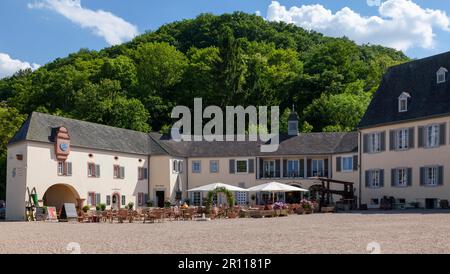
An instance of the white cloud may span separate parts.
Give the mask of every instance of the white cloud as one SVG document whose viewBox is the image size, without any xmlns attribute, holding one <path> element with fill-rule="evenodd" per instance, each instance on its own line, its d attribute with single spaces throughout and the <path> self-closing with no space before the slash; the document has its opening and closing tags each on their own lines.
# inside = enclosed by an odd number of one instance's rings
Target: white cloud
<svg viewBox="0 0 450 274">
<path fill-rule="evenodd" d="M 130 40 L 134 37 L 139 34 L 136 26 L 113 14 L 112 13 L 101 10 L 94 11 L 81 6 L 81 0 L 44 0 L 28 4 L 28 8 L 33 9 L 46 9 L 51 10 L 65 17 L 74 23 L 84 28 L 91 29 L 95 35 L 99 36 L 104 38 L 108 44 L 113 45 L 120 44 Z"/>
<path fill-rule="evenodd" d="M 366 17 L 359 14 L 347 7 L 340 10 L 335 13 L 319 4 L 313 5 L 303 5 L 300 7 L 292 7 L 288 9 L 276 1 L 272 1 L 268 8 L 267 17 L 268 21 L 283 21 L 287 23 L 291 23 L 309 30 L 314 30 L 329 36 L 338 37 L 346 36 L 360 44 L 366 43 L 377 44 L 395 48 L 401 50 L 406 50 L 416 47 L 421 47 L 427 49 L 433 48 L 435 43 L 435 29 L 450 31 L 450 19 L 444 11 L 429 9 L 425 9 L 410 0 L 386 0 L 378 9 L 379 16 Z"/>
<path fill-rule="evenodd" d="M 0 53 L 0 79 L 6 77 L 13 75 L 17 71 L 30 68 L 34 70 L 40 67 L 39 65 L 34 63 L 32 64 L 15 59 L 12 59 L 9 55 L 4 53 Z"/>
</svg>

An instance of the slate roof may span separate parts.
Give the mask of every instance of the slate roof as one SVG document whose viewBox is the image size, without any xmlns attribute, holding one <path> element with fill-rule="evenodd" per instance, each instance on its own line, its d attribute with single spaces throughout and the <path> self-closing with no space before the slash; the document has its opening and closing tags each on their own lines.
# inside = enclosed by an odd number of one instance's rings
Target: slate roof
<svg viewBox="0 0 450 274">
<path fill-rule="evenodd" d="M 450 52 L 437 55 L 391 67 L 384 76 L 381 84 L 358 127 L 364 128 L 387 124 L 434 117 L 450 114 L 450 78 L 448 74 L 446 83 L 437 84 L 437 72 L 442 67 L 450 69 Z M 408 111 L 400 113 L 398 110 L 398 97 L 404 92 L 409 93 L 411 97 L 408 102 Z"/>
<path fill-rule="evenodd" d="M 57 128 L 63 126 L 68 129 L 72 146 L 146 155 L 169 155 L 183 157 L 227 157 L 285 155 L 322 155 L 357 151 L 357 133 L 311 133 L 294 136 L 280 135 L 280 145 L 278 151 L 271 153 L 260 153 L 261 146 L 265 143 L 248 141 L 242 142 L 209 142 L 205 141 L 197 142 L 176 142 L 167 136 L 157 133 L 145 133 L 102 125 L 88 122 L 34 112 L 10 141 L 11 144 L 24 140 L 52 143 Z"/>
<path fill-rule="evenodd" d="M 289 155 L 322 155 L 352 152 L 356 152 L 358 148 L 358 135 L 355 131 L 350 133 L 314 133 L 300 134 L 297 136 L 290 136 L 284 135 L 280 136 L 280 144 L 277 152 L 265 153 L 261 153 L 261 147 L 264 143 L 260 141 L 256 142 L 247 141 L 241 142 L 209 142 L 205 141 L 197 142 L 176 142 L 170 139 L 168 136 L 155 133 L 149 134 L 152 138 L 165 147 L 169 154 L 182 157 L 235 157 Z"/>
<path fill-rule="evenodd" d="M 34 112 L 32 114 L 8 144 L 12 144 L 23 140 L 45 142 L 53 142 L 53 138 L 55 134 L 56 129 L 63 126 L 68 129 L 71 140 L 71 145 L 86 148 L 92 148 L 119 152 L 141 154 L 146 155 L 151 153 L 150 146 L 150 139 L 148 134 L 109 126 L 56 116 Z"/>
</svg>

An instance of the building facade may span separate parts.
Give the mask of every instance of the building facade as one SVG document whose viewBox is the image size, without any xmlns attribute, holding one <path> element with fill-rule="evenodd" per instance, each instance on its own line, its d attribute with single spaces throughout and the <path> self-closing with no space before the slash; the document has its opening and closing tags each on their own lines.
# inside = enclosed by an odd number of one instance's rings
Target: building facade
<svg viewBox="0 0 450 274">
<path fill-rule="evenodd" d="M 392 197 L 399 203 L 414 204 L 423 208 L 439 208 L 441 200 L 450 200 L 450 150 L 449 133 L 450 111 L 450 86 L 447 69 L 450 65 L 450 52 L 438 55 L 389 68 L 383 80 L 359 126 L 360 137 L 361 173 L 360 177 L 361 187 L 361 203 L 366 204 L 371 208 L 379 208 L 382 197 Z"/>
<path fill-rule="evenodd" d="M 36 191 L 40 204 L 60 208 L 63 203 L 74 203 L 80 208 L 85 205 L 93 206 L 103 203 L 109 208 L 125 207 L 131 201 L 137 207 L 146 207 L 148 201 L 152 201 L 154 206 L 162 207 L 167 201 L 173 204 L 189 200 L 191 204 L 202 205 L 206 193 L 189 193 L 189 189 L 208 184 L 219 182 L 247 188 L 273 180 L 304 188 L 319 184 L 316 177 L 325 177 L 356 182 L 358 177 L 357 154 L 357 133 L 322 133 L 298 134 L 296 116 L 290 118 L 290 135 L 281 136 L 279 151 L 272 153 L 260 153 L 261 142 L 205 142 L 176 142 L 164 135 L 153 133 L 148 134 L 34 112 L 8 144 L 7 189 L 7 220 L 23 220 L 30 193 Z M 235 193 L 237 204 L 250 204 L 269 200 L 268 194 L 249 195 L 249 193 Z M 290 202 L 299 202 L 302 197 L 297 193 L 287 193 L 277 198 Z"/>
</svg>

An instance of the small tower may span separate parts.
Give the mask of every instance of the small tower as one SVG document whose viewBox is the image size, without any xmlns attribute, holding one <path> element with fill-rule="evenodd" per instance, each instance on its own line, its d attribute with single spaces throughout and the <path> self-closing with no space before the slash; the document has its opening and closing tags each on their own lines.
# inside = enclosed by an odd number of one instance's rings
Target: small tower
<svg viewBox="0 0 450 274">
<path fill-rule="evenodd" d="M 295 111 L 294 105 L 293 104 L 291 112 L 288 119 L 288 135 L 291 136 L 297 136 L 298 134 L 298 116 L 296 112 Z"/>
</svg>

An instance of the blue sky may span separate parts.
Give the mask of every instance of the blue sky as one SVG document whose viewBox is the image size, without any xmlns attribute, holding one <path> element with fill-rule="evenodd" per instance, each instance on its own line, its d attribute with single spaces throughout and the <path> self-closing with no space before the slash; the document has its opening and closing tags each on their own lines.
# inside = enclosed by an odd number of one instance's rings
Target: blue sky
<svg viewBox="0 0 450 274">
<path fill-rule="evenodd" d="M 237 11 L 252 13 L 259 11 L 262 17 L 268 20 L 285 21 L 316 30 L 332 36 L 347 36 L 359 43 L 378 43 L 404 50 L 410 57 L 419 58 L 450 50 L 450 0 L 279 0 L 275 2 L 267 0 L 92 0 L 45 0 L 0 0 L 0 78 L 11 73 L 14 68 L 26 66 L 37 67 L 59 57 L 63 57 L 82 48 L 99 49 L 131 39 L 134 35 L 150 30 L 154 30 L 163 24 L 187 18 L 192 18 L 203 12 L 211 12 L 215 14 Z M 387 2 L 381 6 L 376 1 Z M 99 9 L 108 13 L 98 13 Z"/>
</svg>

